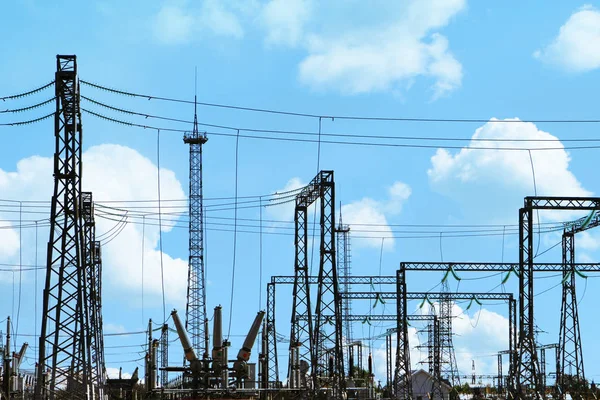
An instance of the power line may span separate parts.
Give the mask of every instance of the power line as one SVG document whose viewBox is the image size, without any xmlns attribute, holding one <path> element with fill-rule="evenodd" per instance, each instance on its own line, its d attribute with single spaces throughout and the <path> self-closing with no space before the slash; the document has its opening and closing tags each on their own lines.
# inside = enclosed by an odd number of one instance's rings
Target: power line
<svg viewBox="0 0 600 400">
<path fill-rule="evenodd" d="M 17 113 L 24 112 L 38 108 L 43 106 L 52 102 L 57 98 L 55 97 L 54 97 L 40 103 L 26 107 L 14 109 L 10 109 L 0 110 L 0 114 L 9 113 Z"/>
<path fill-rule="evenodd" d="M 360 141 L 320 140 L 321 144 L 349 145 L 360 146 L 402 148 L 439 149 L 438 148 L 459 150 L 465 148 L 464 146 L 432 145 L 409 144 L 403 143 L 385 143 Z M 468 146 L 467 148 L 473 150 L 519 151 L 540 151 L 563 150 L 576 150 L 599 149 L 600 145 L 594 146 L 570 146 L 529 148 L 515 147 L 496 147 Z M 286 137 L 279 137 L 255 135 L 240 135 L 218 132 L 205 132 L 210 136 L 236 137 L 252 139 L 277 141 L 301 143 L 319 143 L 319 140 L 312 139 L 305 139 Z M 155 130 L 159 129 L 170 132 L 186 133 L 190 130 L 156 127 L 148 125 L 138 124 L 109 117 L 87 109 L 82 108 L 82 111 L 98 118 L 111 122 L 127 126 Z"/>
<path fill-rule="evenodd" d="M 27 125 L 39 122 L 50 118 L 54 116 L 55 112 L 53 112 L 49 114 L 38 118 L 24 121 L 11 122 L 7 123 L 0 123 L 0 126 L 18 126 Z"/>
<path fill-rule="evenodd" d="M 11 100 L 28 96 L 42 91 L 48 88 L 53 85 L 55 82 L 54 80 L 42 86 L 36 88 L 29 91 L 13 95 L 1 97 L 0 98 L 1 101 Z"/>
<path fill-rule="evenodd" d="M 347 115 L 319 114 L 300 112 L 285 111 L 272 109 L 259 108 L 203 102 L 197 102 L 197 104 L 203 106 L 230 109 L 244 111 L 283 115 L 310 118 L 324 118 L 354 120 L 377 121 L 419 122 L 467 123 L 555 123 L 600 123 L 600 119 L 538 119 L 516 120 L 494 120 L 478 118 L 441 118 L 403 117 L 369 116 Z M 137 93 L 114 89 L 87 81 L 81 80 L 80 82 L 85 85 L 113 93 L 133 97 L 144 98 L 148 100 L 157 100 L 187 104 L 194 104 L 194 101 L 181 99 L 157 96 L 146 94 Z"/>
<path fill-rule="evenodd" d="M 209 127 L 242 132 L 265 133 L 296 135 L 319 137 L 359 138 L 364 139 L 418 140 L 429 141 L 461 141 L 484 142 L 522 142 L 526 143 L 545 142 L 598 142 L 600 139 L 575 138 L 573 139 L 538 139 L 516 138 L 457 138 L 422 136 L 408 136 L 386 135 L 368 135 L 345 133 L 325 133 L 317 132 L 290 130 L 282 130 L 240 127 L 198 122 L 198 125 Z M 130 115 L 142 117 L 149 119 L 155 119 L 186 124 L 191 124 L 195 122 L 186 120 L 144 113 L 128 110 L 113 106 L 82 96 L 82 98 L 96 105 L 118 112 Z M 323 119 L 319 117 L 319 122 Z M 524 122 L 522 121 L 512 121 L 515 122 Z"/>
</svg>

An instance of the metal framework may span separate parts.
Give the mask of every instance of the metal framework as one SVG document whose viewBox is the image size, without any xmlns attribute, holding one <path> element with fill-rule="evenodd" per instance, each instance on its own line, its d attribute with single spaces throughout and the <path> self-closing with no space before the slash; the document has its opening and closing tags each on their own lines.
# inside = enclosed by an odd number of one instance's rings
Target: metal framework
<svg viewBox="0 0 600 400">
<path fill-rule="evenodd" d="M 562 255 L 564 263 L 560 328 L 558 348 L 560 368 L 557 372 L 556 380 L 562 394 L 570 392 L 572 397 L 579 397 L 581 390 L 581 384 L 585 382 L 585 378 L 582 347 L 579 323 L 576 290 L 576 277 L 579 266 L 575 264 L 575 234 L 596 227 L 600 225 L 600 213 L 594 211 L 590 216 L 581 218 L 566 226 L 562 238 Z"/>
<path fill-rule="evenodd" d="M 600 210 L 600 198 L 562 197 L 526 197 L 524 201 L 524 207 L 519 210 L 519 237 L 520 241 L 519 264 L 519 309 L 520 321 L 517 372 L 516 376 L 517 394 L 520 398 L 527 398 L 533 396 L 544 399 L 545 395 L 542 389 L 539 366 L 536 349 L 534 319 L 534 282 L 533 278 L 534 266 L 534 251 L 533 210 L 584 210 L 593 211 Z"/>
<path fill-rule="evenodd" d="M 351 276 L 351 264 L 350 241 L 350 226 L 343 224 L 342 215 L 340 210 L 339 224 L 336 230 L 337 246 L 337 269 L 339 273 L 338 282 L 340 286 L 340 292 L 351 292 L 351 282 L 347 279 L 343 279 Z M 345 341 L 344 349 L 349 349 L 348 344 L 352 342 L 352 324 L 347 318 L 352 312 L 350 299 L 345 299 L 342 303 L 342 314 L 344 321 L 342 334 Z M 345 363 L 350 364 L 349 351 L 345 351 Z"/>
<path fill-rule="evenodd" d="M 52 198 L 46 278 L 43 302 L 43 310 L 39 348 L 38 377 L 35 390 L 35 398 L 40 399 L 47 397 L 52 400 L 61 392 L 60 398 L 87 399 L 90 393 L 89 343 L 86 325 L 84 305 L 86 289 L 86 281 L 82 250 L 83 240 L 81 213 L 81 178 L 82 132 L 80 119 L 79 92 L 76 57 L 72 56 L 58 55 L 57 60 L 57 70 L 55 78 L 56 110 L 55 119 L 54 193 Z M 48 380 L 43 378 L 48 370 Z"/>
<path fill-rule="evenodd" d="M 342 338 L 342 305 L 337 276 L 335 244 L 335 188 L 333 171 L 320 171 L 314 179 L 296 196 L 295 219 L 295 236 L 296 240 L 295 275 L 290 349 L 292 354 L 295 348 L 300 347 L 299 357 L 304 360 L 309 353 L 311 360 L 311 375 L 314 390 L 319 390 L 327 381 L 324 376 L 330 354 L 333 358 L 333 368 L 329 385 L 333 390 L 333 398 L 341 399 L 344 393 Z M 308 207 L 318 199 L 320 202 L 320 227 L 319 266 L 317 296 L 315 310 L 315 325 L 313 328 L 310 310 L 311 307 L 308 278 L 307 241 L 307 217 Z M 323 315 L 334 315 L 334 321 L 325 319 Z M 293 374 L 290 367 L 289 375 L 294 384 Z M 308 317 L 305 324 L 301 321 L 304 316 Z M 307 335 L 309 345 L 307 354 L 306 350 Z"/>
<path fill-rule="evenodd" d="M 265 327 L 266 329 L 265 342 L 265 359 L 266 365 L 263 379 L 271 384 L 273 377 L 276 386 L 280 383 L 277 352 L 277 343 L 275 319 L 275 302 L 276 298 L 275 293 L 275 283 L 267 283 L 267 307 Z"/>
<path fill-rule="evenodd" d="M 406 292 L 406 286 L 405 271 L 401 268 L 397 273 L 398 288 L 396 293 L 391 292 L 385 293 L 384 292 L 376 293 L 375 295 L 382 299 L 396 299 L 397 309 L 397 331 L 405 334 L 401 335 L 397 335 L 397 352 L 396 367 L 394 376 L 395 388 L 395 394 L 397 399 L 412 399 L 412 388 L 410 370 L 410 348 L 408 339 L 407 308 L 407 300 L 427 299 L 432 300 L 441 300 L 449 293 L 426 293 Z M 474 299 L 483 300 L 502 300 L 507 301 L 509 310 L 509 344 L 511 353 L 516 345 L 514 332 L 516 332 L 515 313 L 516 303 L 511 293 L 451 293 L 450 295 L 452 300 L 470 300 Z M 351 295 L 361 298 L 370 298 L 373 294 L 365 293 L 354 293 Z"/>
<path fill-rule="evenodd" d="M 268 374 L 264 379 L 269 382 L 269 385 L 274 385 L 278 386 L 280 383 L 277 350 L 277 336 L 275 320 L 276 288 L 277 285 L 294 285 L 298 278 L 297 274 L 296 276 L 271 276 L 271 282 L 267 284 L 267 310 L 266 317 L 267 329 L 266 346 L 267 350 L 266 359 L 267 366 L 266 370 Z M 392 285 L 396 284 L 396 276 L 341 276 L 338 280 L 339 285 Z M 308 312 L 298 312 L 295 317 L 298 325 L 304 327 L 308 327 Z M 301 275 L 300 281 L 305 282 L 309 285 L 317 285 L 320 277 L 316 276 Z M 290 369 L 288 370 L 291 383 L 291 387 L 297 387 L 294 382 L 299 383 L 297 374 L 293 374 L 294 371 L 290 361 Z M 290 358 L 298 351 L 297 341 L 290 341 Z M 304 294 L 304 289 L 302 288 L 297 291 Z M 330 282 L 332 278 L 324 278 L 324 280 Z M 294 296 L 294 302 L 296 302 L 296 296 Z M 325 319 L 331 320 L 331 316 Z M 389 321 L 395 320 L 395 317 Z"/>
<path fill-rule="evenodd" d="M 545 391 L 547 385 L 546 378 L 547 380 L 546 366 L 546 362 L 545 351 L 548 349 L 553 349 L 555 352 L 555 363 L 556 373 L 558 374 L 561 368 L 560 365 L 560 359 L 559 346 L 556 342 L 555 344 L 542 345 L 537 348 L 540 352 L 540 368 L 542 383 L 542 392 L 546 392 Z M 556 389 L 558 389 L 558 379 L 557 382 Z M 556 391 L 560 392 L 559 390 Z"/>
<path fill-rule="evenodd" d="M 440 301 L 440 317 L 439 321 L 440 327 L 440 331 L 441 371 L 442 376 L 448 379 L 452 386 L 460 385 L 460 381 L 454 349 L 453 342 L 453 336 L 452 321 L 453 323 L 452 307 L 453 303 L 449 295 L 450 291 L 447 280 L 442 283 L 442 292 L 448 294 L 448 296 L 444 296 Z"/>
<path fill-rule="evenodd" d="M 83 221 L 83 251 L 85 267 L 85 277 L 86 281 L 84 307 L 85 329 L 88 329 L 86 351 L 90 351 L 88 359 L 92 390 L 89 396 L 99 399 L 103 398 L 106 375 L 104 355 L 102 311 L 102 263 L 100 242 L 96 241 L 93 199 L 91 192 L 81 192 L 81 210 Z"/>
<path fill-rule="evenodd" d="M 168 324 L 163 324 L 161 331 L 161 335 L 159 341 L 159 346 L 158 350 L 160 354 L 160 368 L 159 366 L 160 374 L 160 383 L 163 388 L 167 386 L 169 381 L 168 373 L 169 371 L 167 369 L 169 361 L 168 362 L 169 357 L 168 353 L 169 349 L 169 334 L 168 336 L 169 329 Z"/>
<path fill-rule="evenodd" d="M 203 223 L 203 202 L 202 153 L 202 147 L 208 140 L 205 133 L 201 134 L 198 130 L 196 103 L 195 96 L 194 111 L 194 122 L 192 134 L 184 134 L 183 142 L 190 145 L 189 174 L 189 256 L 187 297 L 185 326 L 190 338 L 193 347 L 198 352 L 202 351 L 202 359 L 208 358 L 208 343 L 206 339 L 206 304 Z"/>
</svg>

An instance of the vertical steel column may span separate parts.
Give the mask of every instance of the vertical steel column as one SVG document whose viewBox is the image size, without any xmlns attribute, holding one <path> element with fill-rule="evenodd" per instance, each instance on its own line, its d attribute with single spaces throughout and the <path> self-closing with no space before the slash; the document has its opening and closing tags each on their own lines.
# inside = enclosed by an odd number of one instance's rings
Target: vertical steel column
<svg viewBox="0 0 600 400">
<path fill-rule="evenodd" d="M 581 393 L 580 387 L 585 381 L 583 358 L 579 324 L 575 282 L 576 278 L 574 233 L 565 231 L 562 237 L 562 253 L 564 269 L 563 274 L 562 299 L 559 340 L 560 370 L 557 370 L 557 375 L 556 381 L 559 386 L 564 397 L 568 391 L 573 398 L 578 398 Z"/>
<path fill-rule="evenodd" d="M 502 368 L 503 370 L 502 359 L 502 354 L 499 353 L 498 356 L 497 368 L 498 374 L 497 380 L 498 384 L 498 394 L 502 396 L 503 390 L 503 373 Z"/>
<path fill-rule="evenodd" d="M 202 352 L 202 357 L 205 361 L 210 353 L 205 341 L 206 301 L 204 254 L 203 207 L 202 147 L 208 140 L 205 133 L 199 133 L 198 127 L 195 96 L 194 123 L 191 135 L 185 134 L 183 139 L 184 143 L 190 145 L 189 172 L 189 257 L 186 314 L 186 321 L 185 326 L 191 340 L 192 346 L 198 353 Z"/>
<path fill-rule="evenodd" d="M 298 374 L 300 359 L 311 364 L 311 344 L 313 331 L 312 324 L 312 318 L 308 277 L 307 240 L 307 206 L 302 204 L 298 205 L 298 199 L 295 211 L 295 273 L 294 278 L 290 341 L 290 352 L 288 374 L 288 379 L 291 383 L 291 387 L 300 387 L 304 379 L 294 379 Z M 298 362 L 294 362 L 296 353 L 299 353 Z"/>
<path fill-rule="evenodd" d="M 274 381 L 274 387 L 278 387 L 280 381 L 279 378 L 279 373 L 277 351 L 277 342 L 275 318 L 275 293 L 276 295 L 275 284 L 271 282 L 267 284 L 267 298 L 266 333 L 266 346 L 267 350 L 265 356 L 266 367 L 264 372 L 266 376 L 264 378 L 266 382 L 270 382 Z"/>
<path fill-rule="evenodd" d="M 519 211 L 519 236 L 520 242 L 519 267 L 519 313 L 520 317 L 519 326 L 519 340 L 516 379 L 517 394 L 519 398 L 528 398 L 532 396 L 536 398 L 545 398 L 544 393 L 540 391 L 539 363 L 537 357 L 534 327 L 534 312 L 533 304 L 534 300 L 533 285 L 533 259 L 534 255 L 533 248 L 533 208 L 529 199 L 526 199 L 526 206 Z"/>
<path fill-rule="evenodd" d="M 319 173 L 320 179 L 319 189 L 320 207 L 320 224 L 321 228 L 320 243 L 320 259 L 318 279 L 320 283 L 317 288 L 316 313 L 314 334 L 315 352 L 313 359 L 313 368 L 321 360 L 326 360 L 325 351 L 333 349 L 333 370 L 331 386 L 333 390 L 333 398 L 342 399 L 345 390 L 342 330 L 342 302 L 338 285 L 335 242 L 335 188 L 333 171 L 322 171 Z M 325 316 L 333 315 L 335 321 L 330 321 Z M 316 387 L 321 387 L 320 381 Z"/>
<path fill-rule="evenodd" d="M 387 389 L 391 394 L 392 390 L 392 384 L 393 380 L 392 375 L 393 368 L 392 363 L 392 336 L 393 329 L 388 329 L 386 337 L 386 385 Z"/>
<path fill-rule="evenodd" d="M 405 275 L 405 270 L 402 264 L 397 273 L 397 340 L 396 363 L 394 377 L 394 390 L 395 398 L 401 400 L 412 400 L 412 383 L 411 376 L 410 353 L 407 319 L 407 295 Z"/>
<path fill-rule="evenodd" d="M 83 306 L 85 290 L 85 271 L 82 258 L 82 226 L 80 204 L 82 167 L 81 163 L 82 147 L 82 132 L 80 120 L 79 91 L 76 57 L 59 55 L 57 59 L 57 70 L 55 79 L 56 97 L 54 173 L 54 193 L 52 198 L 46 279 L 43 300 L 43 310 L 39 348 L 39 357 L 35 395 L 36 399 L 41 399 L 47 396 L 52 400 L 56 397 L 75 399 L 86 399 L 89 395 L 89 370 L 85 367 L 88 363 L 85 348 L 87 342 Z M 43 377 L 48 368 L 49 372 L 47 387 L 45 387 Z"/>
<path fill-rule="evenodd" d="M 431 335 L 433 336 L 433 363 L 432 378 L 433 376 L 432 385 L 432 399 L 438 398 L 442 400 L 444 399 L 441 384 L 441 353 L 440 355 L 441 348 L 440 337 L 439 320 L 435 315 L 431 325 L 432 327 Z"/>
</svg>

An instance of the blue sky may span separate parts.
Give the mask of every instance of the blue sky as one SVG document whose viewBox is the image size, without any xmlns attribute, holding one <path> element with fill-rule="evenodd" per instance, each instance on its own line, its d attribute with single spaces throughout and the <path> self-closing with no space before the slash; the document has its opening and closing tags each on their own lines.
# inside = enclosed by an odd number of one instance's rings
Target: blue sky
<svg viewBox="0 0 600 400">
<path fill-rule="evenodd" d="M 438 0 L 393 2 L 318 2 L 310 0 L 270 1 L 134 1 L 46 2 L 26 0 L 4 4 L 0 16 L 0 55 L 0 97 L 26 91 L 53 80 L 56 54 L 77 54 L 80 78 L 109 87 L 158 96 L 194 99 L 194 68 L 198 68 L 198 99 L 202 102 L 301 112 L 325 117 L 342 115 L 533 120 L 597 118 L 594 89 L 599 84 L 600 3 L 594 2 L 540 2 Z M 322 133 L 468 139 L 450 142 L 417 140 L 396 142 L 432 145 L 433 149 L 321 144 L 319 167 L 335 170 L 336 194 L 346 222 L 353 224 L 352 271 L 357 274 L 393 274 L 402 260 L 517 261 L 516 236 L 499 234 L 518 222 L 517 210 L 524 196 L 535 193 L 528 151 L 476 150 L 468 146 L 536 148 L 552 146 L 559 150 L 531 152 L 538 195 L 590 195 L 598 192 L 592 166 L 598 149 L 561 149 L 582 144 L 563 140 L 593 138 L 598 124 L 552 123 L 431 123 L 321 119 Z M 98 235 L 105 233 L 104 321 L 106 334 L 145 330 L 148 318 L 163 322 L 157 227 L 132 219 L 113 239 L 115 221 L 98 217 Z M 102 206 L 128 205 L 109 201 L 156 200 L 157 131 L 117 125 L 84 113 L 84 186 Z M 259 294 L 271 275 L 293 275 L 293 239 L 287 225 L 266 220 L 292 221 L 294 208 L 282 206 L 263 208 L 263 277 L 259 283 L 259 208 L 239 209 L 239 230 L 231 338 L 233 350 L 239 347 L 259 307 Z M 19 127 L 0 127 L 4 144 L 0 149 L 0 199 L 50 201 L 52 185 L 53 124 L 50 120 Z M 317 144 L 244 138 L 239 141 L 238 196 L 263 195 L 309 182 L 317 170 Z M 504 350 L 506 340 L 496 327 L 505 326 L 506 307 L 489 305 L 480 312 L 472 308 L 456 322 L 457 357 L 463 374 L 470 372 L 470 360 L 475 357 L 480 373 L 495 373 L 494 351 Z M 1 203 L 0 263 L 6 264 L 0 278 L 0 315 L 16 314 L 18 308 L 19 256 L 25 266 L 36 263 L 35 228 L 19 226 L 18 208 Z M 232 226 L 233 210 L 209 213 L 207 232 L 208 310 L 221 303 L 229 322 L 233 237 Z M 164 228 L 163 243 L 167 309 L 185 310 L 185 277 L 187 252 L 186 217 L 165 216 L 166 224 L 175 223 L 184 228 Z M 204 153 L 204 193 L 207 198 L 233 197 L 235 184 L 235 138 L 210 134 Z M 317 132 L 320 120 L 201 106 L 198 111 L 199 122 L 245 128 Z M 188 153 L 180 132 L 160 132 L 162 199 L 181 200 L 187 195 Z M 82 95 L 119 108 L 184 120 L 193 119 L 192 105 L 126 97 L 82 85 Z M 594 360 L 600 348 L 593 340 L 593 303 L 598 300 L 592 277 L 579 281 L 580 313 L 587 377 L 598 379 L 600 367 Z M 42 272 L 38 272 L 38 316 L 35 312 L 35 273 L 26 271 L 22 275 L 19 340 L 33 343 L 40 317 Z M 141 363 L 143 334 L 106 337 L 108 367 L 132 370 Z M 536 316 L 542 344 L 558 341 L 560 286 L 536 297 Z M 118 119 L 164 128 L 191 129 L 190 124 L 139 118 L 83 102 L 82 107 Z M 599 237 L 592 232 L 578 236 L 578 260 L 589 262 L 598 260 Z M 461 281 L 459 290 L 488 291 L 498 285 L 502 277 L 479 275 Z M 291 290 L 278 292 L 278 331 L 288 336 Z M 439 282 L 442 274 L 409 274 L 409 290 L 427 290 Z M 25 113 L 0 113 L 0 123 L 32 119 L 52 112 L 52 104 Z M 489 229 L 451 226 L 498 224 L 493 236 L 449 238 L 458 230 Z M 1 109 L 25 107 L 49 99 L 51 90 L 20 99 L 2 102 Z M 356 324 L 354 333 L 365 338 L 383 332 L 388 326 Z M 38 227 L 37 264 L 43 264 L 47 229 Z M 536 293 L 560 284 L 559 276 L 536 280 Z M 556 232 L 539 236 L 541 253 L 560 239 Z M 542 214 L 544 222 L 566 221 L 576 214 Z M 558 247 L 540 256 L 540 261 L 561 261 Z M 44 219 L 42 207 L 39 214 L 22 213 L 22 219 Z M 550 140 L 558 138 L 564 142 L 515 142 L 510 139 Z M 171 346 L 171 362 L 179 363 L 177 343 Z M 369 341 L 376 356 L 383 342 Z M 32 368 L 34 353 L 30 353 L 23 368 Z M 370 305 L 356 304 L 354 310 L 368 312 Z M 186 206 L 181 202 L 165 202 L 163 206 Z M 382 356 L 376 371 L 383 377 Z M 378 224 L 367 233 L 364 223 Z M 504 289 L 516 290 L 512 279 Z M 469 138 L 503 140 L 476 142 Z M 436 149 L 449 144 L 459 149 Z M 209 132 L 232 133 L 208 127 Z M 142 285 L 142 258 L 146 269 Z"/>
</svg>

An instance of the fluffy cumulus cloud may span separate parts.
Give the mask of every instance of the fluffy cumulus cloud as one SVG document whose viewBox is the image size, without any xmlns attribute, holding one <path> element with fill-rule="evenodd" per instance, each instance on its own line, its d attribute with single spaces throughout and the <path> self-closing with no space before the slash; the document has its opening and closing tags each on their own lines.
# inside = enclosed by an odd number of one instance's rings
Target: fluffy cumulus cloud
<svg viewBox="0 0 600 400">
<path fill-rule="evenodd" d="M 164 44 L 182 44 L 201 37 L 209 35 L 238 38 L 243 37 L 244 32 L 238 15 L 228 3 L 215 0 L 203 0 L 198 7 L 183 0 L 166 0 L 154 18 L 153 27 L 155 37 Z"/>
<path fill-rule="evenodd" d="M 382 245 L 382 238 L 384 238 L 383 244 L 385 249 L 393 249 L 394 241 L 392 230 L 388 223 L 386 216 L 395 215 L 400 213 L 404 204 L 409 198 L 412 192 L 410 187 L 406 184 L 402 182 L 395 182 L 392 186 L 388 188 L 388 194 L 387 199 L 381 200 L 376 200 L 369 197 L 343 205 L 341 210 L 344 224 L 350 225 L 352 230 L 356 231 L 353 235 L 357 240 L 354 241 L 354 246 L 362 246 L 378 248 Z"/>
<path fill-rule="evenodd" d="M 561 26 L 558 34 L 549 45 L 542 49 L 535 52 L 534 56 L 539 59 L 550 64 L 560 67 L 573 72 L 583 72 L 599 68 L 600 66 L 600 11 L 592 6 L 586 5 L 571 15 L 564 25 Z"/>
<path fill-rule="evenodd" d="M 590 192 L 584 188 L 569 168 L 570 156 L 558 138 L 547 132 L 538 129 L 536 124 L 521 122 L 517 118 L 505 120 L 513 122 L 499 122 L 494 118 L 475 131 L 469 144 L 456 153 L 440 148 L 431 159 L 431 166 L 427 172 L 432 187 L 438 191 L 464 202 L 481 201 L 481 197 L 471 195 L 475 193 L 485 193 L 490 205 L 495 202 L 501 207 L 510 207 L 511 212 L 516 210 L 516 205 L 521 204 L 524 196 L 533 195 L 536 190 L 538 195 L 573 196 L 590 196 Z M 499 148 L 513 148 L 534 149 L 548 147 L 556 148 L 556 150 L 524 151 L 504 151 Z M 568 217 L 567 213 L 562 213 L 563 218 Z M 527 142 L 527 140 L 539 140 L 536 142 Z M 477 149 L 484 146 L 485 150 Z"/>
<path fill-rule="evenodd" d="M 451 19 L 465 8 L 466 0 L 412 0 L 400 7 L 391 6 L 390 13 L 395 16 L 389 21 L 382 23 L 379 17 L 370 25 L 347 26 L 342 29 L 318 30 L 304 30 L 304 38 L 296 39 L 301 30 L 302 20 L 296 22 L 294 30 L 294 43 L 301 42 L 308 53 L 299 65 L 299 77 L 302 82 L 316 89 L 333 89 L 350 94 L 377 91 L 395 91 L 409 87 L 417 76 L 424 76 L 433 80 L 433 98 L 442 96 L 460 86 L 463 74 L 461 65 L 450 51 L 447 38 L 441 35 L 438 31 L 449 23 Z M 277 30 L 279 25 L 269 22 L 267 38 L 284 36 Z M 286 22 L 284 13 L 280 18 L 282 24 Z"/>
<path fill-rule="evenodd" d="M 143 242 L 144 246 L 145 275 L 144 288 L 147 294 L 161 294 L 161 284 L 159 279 L 149 279 L 150 276 L 160 276 L 161 253 L 158 249 L 158 228 L 154 222 L 146 226 L 143 235 L 139 220 L 126 215 L 122 210 L 105 208 L 113 203 L 107 203 L 103 206 L 98 204 L 95 209 L 97 238 L 102 238 L 103 246 L 103 273 L 106 284 L 105 290 L 121 293 L 130 300 L 132 294 L 137 295 L 142 289 L 141 263 Z M 101 145 L 92 147 L 84 153 L 83 191 L 92 191 L 95 201 L 127 201 L 157 199 L 157 168 L 151 161 L 132 149 L 117 145 Z M 52 159 L 34 156 L 19 161 L 15 172 L 7 172 L 0 170 L 0 189 L 6 198 L 29 200 L 50 199 L 52 194 Z M 165 296 L 170 303 L 183 303 L 186 288 L 187 262 L 163 253 L 162 258 L 165 274 Z M 185 195 L 179 182 L 172 171 L 161 169 L 161 195 L 173 199 L 184 199 Z M 164 218 L 163 232 L 169 232 L 176 217 Z M 4 262 L 15 262 L 14 257 L 0 253 L 0 259 Z M 34 243 L 31 237 L 25 238 L 24 246 L 30 246 Z M 47 237 L 47 227 L 45 233 L 40 233 L 40 237 Z M 50 215 L 38 216 L 41 221 Z M 29 236 L 34 235 L 29 228 Z M 7 218 L 4 214 L 0 218 Z"/>
</svg>

